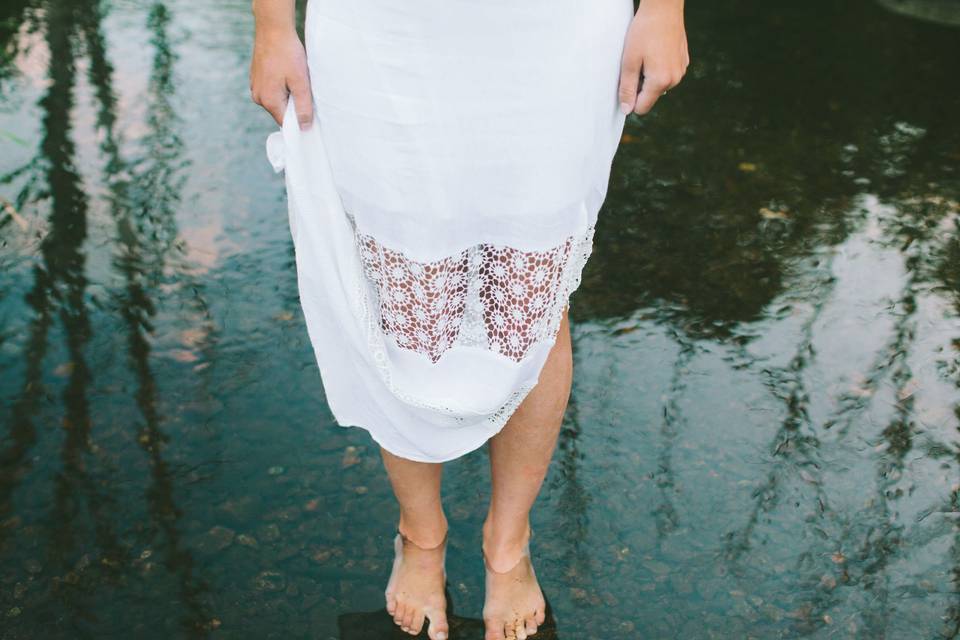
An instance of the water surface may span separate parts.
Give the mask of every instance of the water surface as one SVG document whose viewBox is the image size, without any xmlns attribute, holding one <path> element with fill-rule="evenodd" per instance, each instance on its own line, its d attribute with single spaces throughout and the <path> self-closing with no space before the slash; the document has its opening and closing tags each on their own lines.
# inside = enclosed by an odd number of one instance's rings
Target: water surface
<svg viewBox="0 0 960 640">
<path fill-rule="evenodd" d="M 555 612 L 558 638 L 954 638 L 960 633 L 960 217 L 959 30 L 867 2 L 736 0 L 687 7 L 693 63 L 686 79 L 646 119 L 630 118 L 584 280 L 572 303 L 576 382 L 555 459 L 533 517 L 538 573 Z M 382 597 L 397 511 L 375 447 L 364 431 L 333 425 L 300 313 L 282 182 L 268 166 L 262 143 L 276 125 L 248 99 L 247 74 L 252 24 L 247 1 L 6 0 L 0 9 L 0 578 L 0 638 L 380 638 Z M 445 505 L 453 528 L 448 563 L 452 605 L 459 617 L 479 619 L 484 587 L 479 528 L 488 500 L 486 453 L 481 450 L 446 466 Z M 947 0 L 913 2 L 949 11 Z M 468 621 L 459 637 L 481 638 Z"/>
</svg>

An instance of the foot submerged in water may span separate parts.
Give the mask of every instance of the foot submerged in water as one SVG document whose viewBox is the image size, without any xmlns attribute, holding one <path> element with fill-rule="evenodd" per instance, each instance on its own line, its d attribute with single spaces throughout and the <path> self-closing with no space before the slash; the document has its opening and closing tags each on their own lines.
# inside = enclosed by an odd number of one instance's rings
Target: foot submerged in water
<svg viewBox="0 0 960 640">
<path fill-rule="evenodd" d="M 529 553 L 529 540 L 532 532 L 528 529 L 519 556 L 490 548 L 484 543 L 484 560 L 486 572 L 486 591 L 483 618 L 486 630 L 484 640 L 523 640 L 534 635 L 545 619 L 545 599 L 538 583 Z"/>
<path fill-rule="evenodd" d="M 431 640 L 447 640 L 449 633 L 446 611 L 446 600 L 444 592 L 446 577 L 445 568 L 446 534 L 438 545 L 427 548 L 421 547 L 398 531 L 394 539 L 395 559 L 385 593 L 387 610 L 401 629 L 412 635 L 418 635 L 422 630 L 425 620 L 429 618 L 428 635 Z"/>
</svg>

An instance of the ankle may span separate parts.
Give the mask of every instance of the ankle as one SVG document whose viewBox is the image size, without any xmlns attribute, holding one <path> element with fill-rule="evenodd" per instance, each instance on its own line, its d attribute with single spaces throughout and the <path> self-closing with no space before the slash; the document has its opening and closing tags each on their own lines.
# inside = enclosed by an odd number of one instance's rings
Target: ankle
<svg viewBox="0 0 960 640">
<path fill-rule="evenodd" d="M 506 570 L 515 565 L 525 553 L 532 534 L 532 530 L 528 520 L 509 523 L 509 526 L 497 523 L 490 516 L 483 524 L 483 535 L 482 550 L 489 564 L 497 571 Z"/>
<path fill-rule="evenodd" d="M 402 512 L 397 528 L 401 535 L 418 547 L 425 549 L 437 547 L 445 541 L 448 530 L 448 523 L 446 518 L 442 513 L 435 517 L 428 518 L 420 517 L 415 518 L 405 517 Z"/>
<path fill-rule="evenodd" d="M 483 541 L 493 546 L 510 545 L 522 545 L 526 543 L 532 534 L 532 530 L 529 518 L 497 519 L 489 512 L 482 526 Z"/>
</svg>

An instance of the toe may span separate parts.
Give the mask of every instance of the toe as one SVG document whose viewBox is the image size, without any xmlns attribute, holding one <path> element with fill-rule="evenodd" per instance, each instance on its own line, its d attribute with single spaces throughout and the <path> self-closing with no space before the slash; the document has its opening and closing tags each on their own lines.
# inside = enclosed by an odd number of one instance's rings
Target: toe
<svg viewBox="0 0 960 640">
<path fill-rule="evenodd" d="M 408 606 L 405 610 L 405 615 L 404 613 L 402 627 L 404 631 L 411 632 L 411 630 L 415 616 L 416 616 L 416 611 L 414 607 Z"/>
<path fill-rule="evenodd" d="M 526 633 L 525 626 L 522 620 L 518 619 L 513 622 L 512 626 L 514 635 L 518 640 L 526 640 L 527 635 Z"/>
<path fill-rule="evenodd" d="M 425 616 L 422 611 L 416 613 L 413 617 L 412 623 L 409 626 L 409 632 L 414 635 L 418 635 L 421 631 L 423 626 Z"/>
<path fill-rule="evenodd" d="M 486 630 L 484 640 L 505 640 L 504 627 L 502 620 L 485 619 L 485 626 Z"/>
<path fill-rule="evenodd" d="M 396 598 L 391 594 L 387 594 L 386 599 L 386 609 L 391 616 L 393 616 L 396 610 L 397 605 Z"/>
<path fill-rule="evenodd" d="M 449 636 L 449 628 L 445 613 L 438 612 L 429 614 L 430 621 L 428 628 L 428 635 L 431 640 L 446 640 Z"/>
<path fill-rule="evenodd" d="M 537 624 L 533 616 L 525 620 L 524 624 L 525 626 L 526 634 L 528 637 L 536 634 L 537 630 Z"/>
<path fill-rule="evenodd" d="M 543 624 L 545 620 L 545 610 L 542 608 L 538 608 L 535 615 L 535 620 L 538 625 Z"/>
<path fill-rule="evenodd" d="M 405 603 L 398 602 L 394 611 L 393 616 L 394 622 L 398 625 L 403 625 L 403 618 L 406 611 Z"/>
</svg>

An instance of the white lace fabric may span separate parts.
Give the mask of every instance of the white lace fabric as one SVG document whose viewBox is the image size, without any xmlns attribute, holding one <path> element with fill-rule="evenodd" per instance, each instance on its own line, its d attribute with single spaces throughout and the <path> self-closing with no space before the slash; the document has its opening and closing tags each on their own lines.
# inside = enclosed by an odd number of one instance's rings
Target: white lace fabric
<svg viewBox="0 0 960 640">
<path fill-rule="evenodd" d="M 410 259 L 402 252 L 385 246 L 370 235 L 357 231 L 356 236 L 365 274 L 375 294 L 380 330 L 403 348 L 416 352 L 436 362 L 450 349 L 458 345 L 483 347 L 518 362 L 524 359 L 533 345 L 556 337 L 562 312 L 572 291 L 578 286 L 582 269 L 590 254 L 594 229 L 591 225 L 583 234 L 569 237 L 561 244 L 548 250 L 528 251 L 508 246 L 480 243 L 442 260 L 423 262 Z"/>
</svg>

